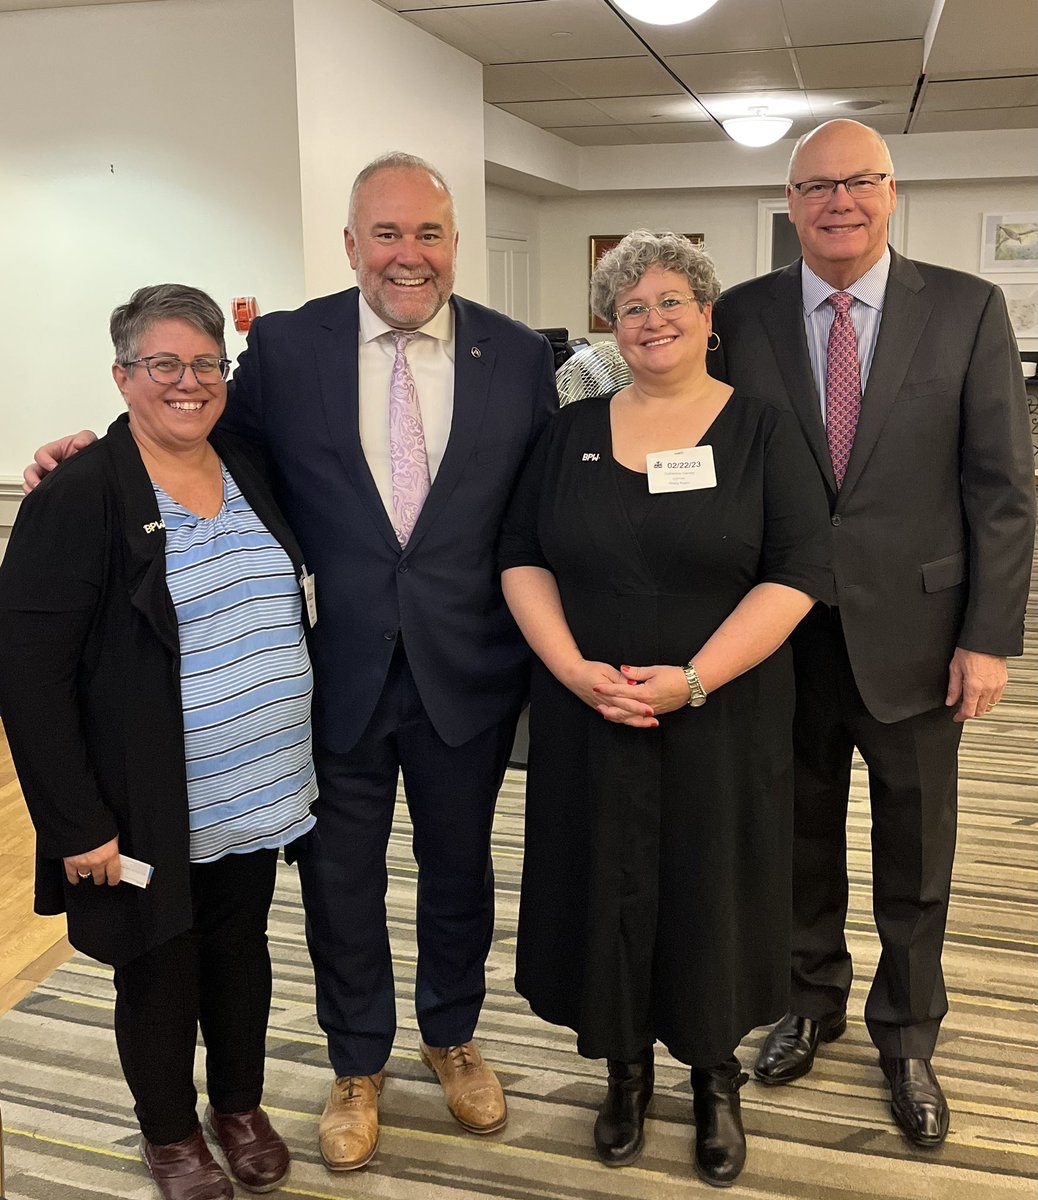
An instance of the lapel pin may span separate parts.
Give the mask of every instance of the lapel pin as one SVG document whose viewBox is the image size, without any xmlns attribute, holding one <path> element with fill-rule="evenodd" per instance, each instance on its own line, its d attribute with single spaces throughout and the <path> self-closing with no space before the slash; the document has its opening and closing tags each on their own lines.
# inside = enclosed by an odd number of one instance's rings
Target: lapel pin
<svg viewBox="0 0 1038 1200">
<path fill-rule="evenodd" d="M 472 347 L 470 352 L 472 357 L 476 359 L 481 358 L 481 350 L 477 347 Z"/>
</svg>

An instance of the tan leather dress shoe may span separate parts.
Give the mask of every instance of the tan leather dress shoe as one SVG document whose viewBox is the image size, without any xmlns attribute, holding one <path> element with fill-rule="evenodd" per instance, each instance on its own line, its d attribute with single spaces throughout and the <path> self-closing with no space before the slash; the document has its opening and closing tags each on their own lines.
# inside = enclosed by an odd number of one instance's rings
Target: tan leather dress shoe
<svg viewBox="0 0 1038 1200">
<path fill-rule="evenodd" d="M 374 1155 L 378 1144 L 378 1100 L 384 1084 L 385 1073 L 381 1071 L 372 1076 L 342 1076 L 335 1079 L 320 1122 L 319 1131 L 320 1152 L 327 1167 L 335 1171 L 347 1171 L 364 1167 Z"/>
<path fill-rule="evenodd" d="M 501 1129 L 507 1121 L 507 1108 L 502 1088 L 492 1068 L 487 1066 L 473 1040 L 461 1045 L 441 1048 L 429 1046 L 421 1039 L 419 1044 L 422 1061 L 439 1077 L 450 1112 L 463 1128 L 472 1133 L 487 1134 Z"/>
</svg>

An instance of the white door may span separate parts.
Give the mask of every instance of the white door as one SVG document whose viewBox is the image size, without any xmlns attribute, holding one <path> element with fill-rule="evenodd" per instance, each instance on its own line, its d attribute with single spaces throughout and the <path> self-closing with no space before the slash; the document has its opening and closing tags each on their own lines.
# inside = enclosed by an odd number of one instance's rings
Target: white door
<svg viewBox="0 0 1038 1200">
<path fill-rule="evenodd" d="M 526 239 L 496 236 L 487 236 L 487 249 L 488 303 L 491 307 L 519 321 L 530 324 L 530 289 L 528 245 Z"/>
</svg>

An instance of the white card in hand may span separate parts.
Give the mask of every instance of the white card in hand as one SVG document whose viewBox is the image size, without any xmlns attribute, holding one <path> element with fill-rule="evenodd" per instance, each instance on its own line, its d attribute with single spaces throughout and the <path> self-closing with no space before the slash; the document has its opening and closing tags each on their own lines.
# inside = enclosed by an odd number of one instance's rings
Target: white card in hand
<svg viewBox="0 0 1038 1200">
<path fill-rule="evenodd" d="M 119 858 L 121 870 L 121 881 L 142 888 L 146 888 L 150 882 L 154 871 L 153 866 L 120 853 Z"/>
</svg>

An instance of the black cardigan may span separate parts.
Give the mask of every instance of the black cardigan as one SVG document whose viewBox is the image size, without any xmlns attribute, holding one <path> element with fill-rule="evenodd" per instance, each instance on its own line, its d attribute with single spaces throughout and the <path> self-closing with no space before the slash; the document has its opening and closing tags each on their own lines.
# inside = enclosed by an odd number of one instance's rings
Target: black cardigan
<svg viewBox="0 0 1038 1200">
<path fill-rule="evenodd" d="M 177 620 L 165 577 L 165 535 L 151 483 L 124 414 L 111 425 L 107 435 L 65 463 L 23 501 L 0 571 L 0 710 L 20 781 L 37 834 L 36 911 L 41 914 L 67 912 L 70 943 L 94 958 L 119 966 L 191 927 L 188 809 L 179 674 L 180 660 Z M 291 558 L 297 576 L 302 568 L 302 553 L 272 498 L 255 451 L 242 440 L 214 431 L 210 440 L 253 509 Z M 114 888 L 68 884 L 61 859 L 102 845 L 118 833 L 121 852 L 154 865 L 154 877 L 146 890 L 123 883 Z"/>
</svg>

